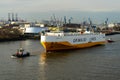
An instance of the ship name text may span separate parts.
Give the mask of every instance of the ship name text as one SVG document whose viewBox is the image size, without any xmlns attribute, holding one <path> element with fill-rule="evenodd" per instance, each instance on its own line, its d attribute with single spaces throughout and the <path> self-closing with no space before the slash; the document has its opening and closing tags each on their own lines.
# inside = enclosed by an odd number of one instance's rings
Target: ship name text
<svg viewBox="0 0 120 80">
<path fill-rule="evenodd" d="M 88 39 L 84 38 L 79 38 L 81 39 L 73 39 L 74 44 L 76 42 L 84 42 Z"/>
<path fill-rule="evenodd" d="M 87 38 L 77 38 L 79 39 L 75 38 L 77 39 L 73 39 L 73 43 L 78 42 L 86 42 L 87 40 Z M 93 38 L 89 38 L 89 41 L 96 41 L 96 37 L 91 37 Z"/>
</svg>

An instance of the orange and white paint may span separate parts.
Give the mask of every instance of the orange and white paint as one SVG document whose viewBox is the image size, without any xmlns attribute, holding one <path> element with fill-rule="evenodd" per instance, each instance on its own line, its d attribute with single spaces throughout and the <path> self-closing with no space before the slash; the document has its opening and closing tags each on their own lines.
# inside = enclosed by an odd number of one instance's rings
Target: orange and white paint
<svg viewBox="0 0 120 80">
<path fill-rule="evenodd" d="M 82 48 L 91 47 L 97 45 L 102 45 L 106 43 L 105 34 L 99 33 L 86 33 L 82 34 L 78 32 L 72 33 L 56 32 L 48 32 L 43 35 L 41 35 L 41 43 L 47 52 L 48 51 L 53 51 L 60 50 L 75 49 Z"/>
</svg>

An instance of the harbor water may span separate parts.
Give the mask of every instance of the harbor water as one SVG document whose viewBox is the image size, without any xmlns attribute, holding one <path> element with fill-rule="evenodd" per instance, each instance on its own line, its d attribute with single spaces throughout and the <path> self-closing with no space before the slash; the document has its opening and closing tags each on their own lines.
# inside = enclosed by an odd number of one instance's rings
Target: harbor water
<svg viewBox="0 0 120 80">
<path fill-rule="evenodd" d="M 120 80 L 120 36 L 119 38 L 120 35 L 110 35 L 112 36 L 107 36 L 107 40 L 108 38 L 112 38 L 115 42 L 111 43 L 106 43 L 106 45 L 101 46 L 97 46 L 89 48 L 82 49 L 76 50 L 72 50 L 55 52 L 45 53 L 44 49 L 40 43 L 40 41 L 38 40 L 26 40 L 16 41 L 0 42 L 0 80 Z M 25 50 L 30 52 L 31 54 L 31 56 L 30 57 L 22 58 L 11 58 L 11 55 L 15 53 L 18 48 L 20 48 L 20 46 L 24 48 Z"/>
</svg>

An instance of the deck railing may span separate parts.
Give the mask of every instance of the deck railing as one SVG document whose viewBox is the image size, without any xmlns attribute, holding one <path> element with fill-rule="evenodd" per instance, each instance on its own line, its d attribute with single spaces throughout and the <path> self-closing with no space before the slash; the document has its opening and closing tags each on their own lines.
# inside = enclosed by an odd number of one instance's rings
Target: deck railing
<svg viewBox="0 0 120 80">
<path fill-rule="evenodd" d="M 94 34 L 99 35 L 101 33 L 91 33 L 93 32 L 89 33 L 85 33 L 75 32 L 44 32 L 42 33 L 41 34 L 41 35 L 46 36 L 75 36 L 86 35 L 90 35 Z"/>
</svg>

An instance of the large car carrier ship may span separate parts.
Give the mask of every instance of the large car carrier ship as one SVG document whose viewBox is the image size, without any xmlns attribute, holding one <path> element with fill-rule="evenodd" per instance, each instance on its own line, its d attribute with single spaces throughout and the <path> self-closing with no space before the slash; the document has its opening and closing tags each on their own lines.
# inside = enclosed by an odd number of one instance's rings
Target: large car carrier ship
<svg viewBox="0 0 120 80">
<path fill-rule="evenodd" d="M 97 45 L 104 45 L 106 42 L 105 34 L 103 33 L 96 33 L 88 31 L 83 32 L 85 33 L 77 32 L 65 32 L 59 31 L 57 32 L 45 32 L 41 33 L 41 43 L 47 52 L 48 51 L 54 51 L 61 50 L 76 49 L 90 47 Z"/>
</svg>

